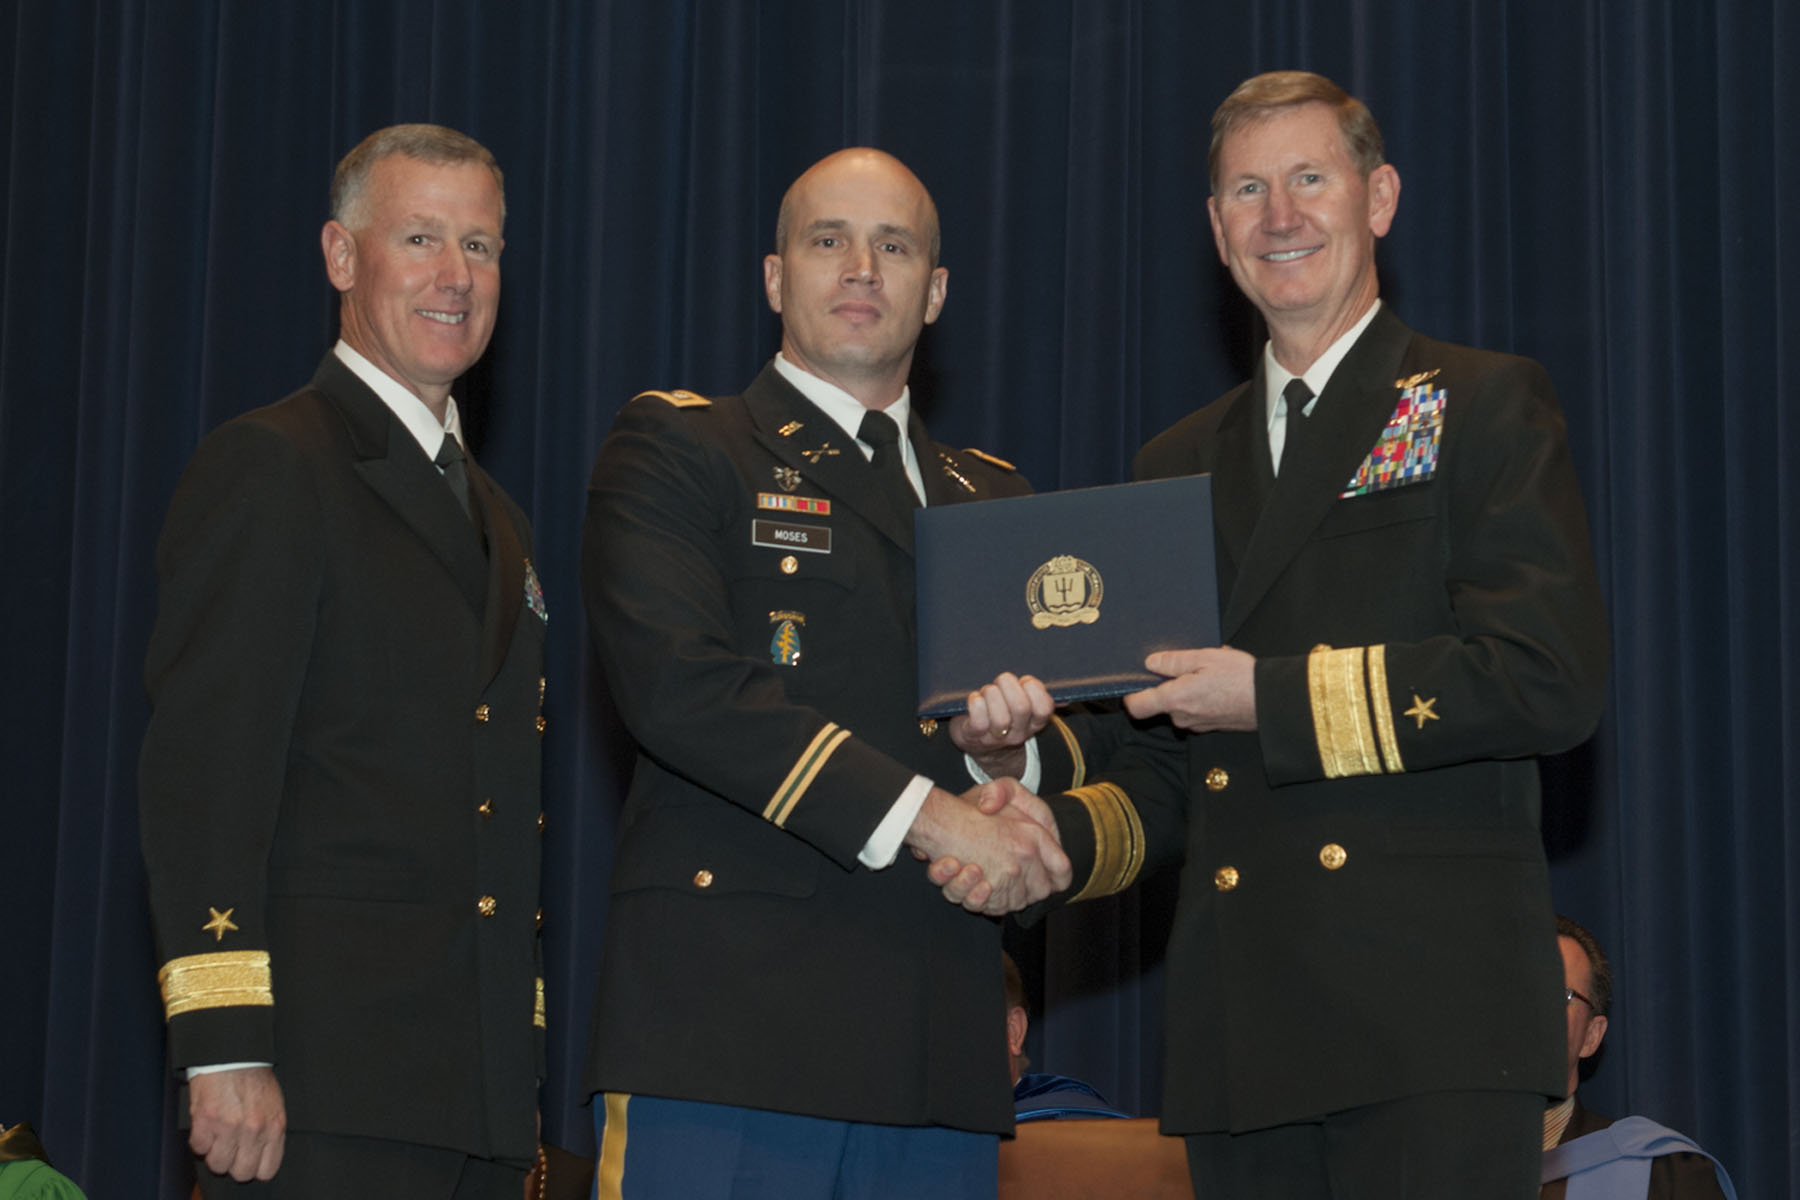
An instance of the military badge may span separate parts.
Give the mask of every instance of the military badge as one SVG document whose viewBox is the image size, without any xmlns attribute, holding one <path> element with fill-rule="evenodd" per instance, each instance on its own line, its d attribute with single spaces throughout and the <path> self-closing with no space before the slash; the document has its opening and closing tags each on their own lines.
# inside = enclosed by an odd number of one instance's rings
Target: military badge
<svg viewBox="0 0 1800 1200">
<path fill-rule="evenodd" d="M 798 512 L 826 516 L 831 514 L 831 501 L 823 498 L 803 497 L 770 493 L 757 493 L 757 507 L 761 509 Z"/>
<path fill-rule="evenodd" d="M 796 420 L 791 420 L 778 428 L 778 434 L 783 437 L 790 437 L 804 426 L 803 422 Z"/>
<path fill-rule="evenodd" d="M 977 490 L 974 484 L 958 470 L 954 462 L 947 453 L 939 451 L 943 473 L 962 487 L 965 492 L 972 494 Z"/>
<path fill-rule="evenodd" d="M 770 644 L 771 661 L 777 665 L 788 666 L 798 666 L 802 651 L 800 627 L 805 623 L 804 613 L 788 610 L 776 610 L 769 613 L 770 622 L 776 626 Z"/>
<path fill-rule="evenodd" d="M 542 621 L 547 622 L 547 610 L 540 582 L 531 561 L 527 558 L 525 565 L 524 598 L 528 608 Z"/>
<path fill-rule="evenodd" d="M 839 450 L 826 443 L 814 449 L 802 451 L 802 453 L 809 461 L 815 465 L 824 457 L 834 457 L 840 454 Z"/>
<path fill-rule="evenodd" d="M 1026 588 L 1026 598 L 1034 628 L 1065 627 L 1077 624 L 1090 624 L 1098 619 L 1103 587 L 1101 575 L 1090 563 L 1070 555 L 1060 555 L 1041 565 L 1031 576 Z"/>
<path fill-rule="evenodd" d="M 773 467 L 773 477 L 778 486 L 785 492 L 791 492 L 795 490 L 801 481 L 800 472 L 795 468 L 784 466 Z"/>
<path fill-rule="evenodd" d="M 210 920 L 202 926 L 203 932 L 214 932 L 216 942 L 221 942 L 226 932 L 239 930 L 239 926 L 230 920 L 235 911 L 235 907 L 227 908 L 222 912 L 216 908 L 209 906 Z"/>
<path fill-rule="evenodd" d="M 1433 371 L 1396 382 L 1404 385 L 1395 408 L 1376 443 L 1339 496 L 1349 498 L 1429 480 L 1436 472 L 1447 396 L 1445 388 L 1432 389 L 1427 382 L 1438 372 Z"/>
</svg>

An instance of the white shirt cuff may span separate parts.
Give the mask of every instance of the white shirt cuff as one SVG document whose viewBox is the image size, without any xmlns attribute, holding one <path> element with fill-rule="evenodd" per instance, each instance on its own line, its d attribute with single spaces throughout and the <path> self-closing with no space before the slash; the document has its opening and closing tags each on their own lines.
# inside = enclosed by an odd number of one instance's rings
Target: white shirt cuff
<svg viewBox="0 0 1800 1200">
<path fill-rule="evenodd" d="M 235 1062 L 229 1063 L 199 1066 L 186 1067 L 186 1078 L 191 1079 L 197 1076 L 233 1070 L 261 1067 L 272 1067 L 273 1063 L 259 1062 Z"/>
<path fill-rule="evenodd" d="M 1041 760 L 1034 737 L 1024 745 L 1027 760 L 1026 766 L 1019 779 L 1022 786 L 1034 795 L 1038 793 L 1042 774 Z M 985 784 L 993 780 L 982 770 L 971 756 L 965 754 L 965 765 L 972 780 L 978 784 Z"/>
<path fill-rule="evenodd" d="M 886 868 L 894 862 L 905 836 L 934 785 L 930 779 L 916 775 L 899 797 L 858 854 L 858 860 L 867 867 L 877 870 Z"/>
</svg>

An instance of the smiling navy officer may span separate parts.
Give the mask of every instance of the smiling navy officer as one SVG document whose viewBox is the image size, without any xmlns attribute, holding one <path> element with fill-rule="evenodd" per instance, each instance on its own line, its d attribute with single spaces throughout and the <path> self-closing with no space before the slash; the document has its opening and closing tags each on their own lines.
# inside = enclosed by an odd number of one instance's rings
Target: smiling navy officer
<svg viewBox="0 0 1800 1200">
<path fill-rule="evenodd" d="M 399 125 L 374 132 L 339 163 L 321 241 L 327 278 L 340 295 L 341 339 L 303 390 L 225 424 L 200 444 L 173 498 L 156 555 L 162 588 L 145 670 L 152 704 L 140 762 L 141 821 L 172 1065 L 184 1079 L 202 1192 L 212 1196 L 318 1197 L 376 1194 L 421 1200 L 517 1196 L 535 1149 L 536 1082 L 542 1071 L 542 989 L 536 968 L 543 607 L 525 515 L 462 450 L 452 383 L 485 352 L 497 316 L 505 196 L 494 156 L 468 136 L 436 125 Z"/>
<path fill-rule="evenodd" d="M 936 784 L 965 777 L 952 737 L 917 722 L 912 507 L 1022 494 L 1028 485 L 1001 461 L 932 443 L 910 404 L 907 376 L 921 327 L 937 318 L 947 292 L 934 205 L 908 168 L 880 151 L 851 148 L 816 163 L 786 193 L 764 272 L 766 299 L 783 320 L 782 350 L 741 396 L 711 400 L 683 391 L 643 394 L 623 409 L 594 466 L 583 548 L 583 585 L 594 638 L 618 709 L 641 750 L 621 826 L 586 1083 L 596 1094 L 600 1197 L 988 1197 L 996 1191 L 996 1134 L 1010 1130 L 997 924 L 946 903 L 902 845 L 935 857 L 959 846 L 997 882 L 987 910 L 1017 908 L 1068 882 L 1045 810 L 1009 804 L 991 819 Z"/>
<path fill-rule="evenodd" d="M 1560 997 L 1533 756 L 1571 747 L 1592 733 L 1605 697 L 1608 633 L 1562 415 L 1543 367 L 1523 358 L 1443 343 L 1411 331 L 1378 297 L 1375 249 L 1396 215 L 1401 186 L 1369 109 L 1327 79 L 1306 72 L 1274 72 L 1246 80 L 1213 115 L 1208 209 L 1217 252 L 1269 328 L 1254 378 L 1150 440 L 1135 462 L 1140 479 L 1211 472 L 1223 646 L 1155 653 L 1146 664 L 1168 681 L 1124 699 L 1131 716 L 1169 724 L 1134 734 L 1097 783 L 1053 799 L 1081 897 L 1113 893 L 1162 860 L 1186 859 L 1167 960 L 1163 1131 L 1185 1136 L 1197 1195 L 1248 1198 L 1527 1200 L 1535 1194 L 1542 1099 L 1562 1087 Z"/>
</svg>

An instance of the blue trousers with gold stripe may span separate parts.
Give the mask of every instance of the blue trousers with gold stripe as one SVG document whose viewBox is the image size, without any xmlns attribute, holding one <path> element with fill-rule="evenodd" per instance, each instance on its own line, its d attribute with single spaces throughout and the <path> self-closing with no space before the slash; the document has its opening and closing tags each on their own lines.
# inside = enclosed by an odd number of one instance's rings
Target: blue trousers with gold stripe
<svg viewBox="0 0 1800 1200">
<path fill-rule="evenodd" d="M 738 1107 L 605 1092 L 594 1099 L 598 1157 L 595 1200 L 881 1200 L 992 1200 L 997 1191 L 997 1136 L 939 1127 L 903 1127 L 839 1121 Z"/>
</svg>

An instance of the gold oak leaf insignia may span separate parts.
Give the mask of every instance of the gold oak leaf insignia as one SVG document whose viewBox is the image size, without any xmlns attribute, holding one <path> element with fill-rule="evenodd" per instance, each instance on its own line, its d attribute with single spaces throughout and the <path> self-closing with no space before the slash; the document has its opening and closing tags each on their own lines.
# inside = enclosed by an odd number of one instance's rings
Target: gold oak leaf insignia
<svg viewBox="0 0 1800 1200">
<path fill-rule="evenodd" d="M 240 928 L 229 919 L 236 909 L 230 907 L 223 912 L 209 906 L 212 919 L 203 926 L 203 931 L 216 933 L 216 941 L 222 942 L 223 937 L 227 931 L 236 931 Z"/>
<path fill-rule="evenodd" d="M 1432 709 L 1437 701 L 1436 697 L 1426 700 L 1414 693 L 1412 697 L 1414 702 L 1413 707 L 1404 711 L 1403 715 L 1416 719 L 1418 728 L 1422 730 L 1427 720 L 1441 720 L 1440 716 Z"/>
</svg>

